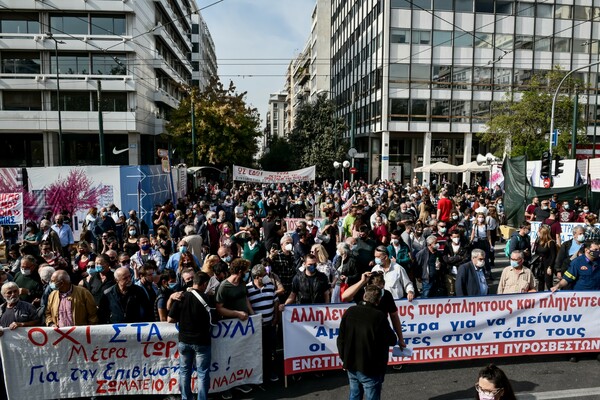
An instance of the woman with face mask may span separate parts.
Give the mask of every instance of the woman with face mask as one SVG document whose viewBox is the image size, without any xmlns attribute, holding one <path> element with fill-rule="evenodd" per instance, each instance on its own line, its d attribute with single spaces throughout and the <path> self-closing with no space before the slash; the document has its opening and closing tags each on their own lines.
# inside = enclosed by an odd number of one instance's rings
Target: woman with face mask
<svg viewBox="0 0 600 400">
<path fill-rule="evenodd" d="M 557 255 L 557 246 L 552 237 L 550 227 L 543 224 L 539 228 L 533 251 L 540 258 L 537 258 L 537 262 L 532 263 L 531 268 L 538 281 L 537 291 L 545 291 L 545 285 L 549 290 L 553 285 L 554 268 Z"/>
<path fill-rule="evenodd" d="M 167 302 L 170 296 L 179 288 L 177 283 L 175 271 L 166 268 L 160 276 L 157 284 L 158 288 L 158 293 L 154 305 L 155 321 L 166 322 L 168 317 Z"/>
<path fill-rule="evenodd" d="M 72 280 L 74 284 L 78 284 L 82 277 L 86 277 L 92 273 L 95 265 L 96 254 L 92 252 L 91 248 L 88 243 L 84 241 L 80 241 L 78 244 L 78 251 L 75 257 L 73 270 L 74 272 Z"/>
<path fill-rule="evenodd" d="M 260 241 L 260 235 L 257 229 L 251 228 L 247 231 L 240 231 L 231 238 L 233 242 L 241 246 L 242 248 L 242 258 L 249 261 L 253 265 L 260 263 L 260 260 L 266 256 L 266 250 L 262 241 Z"/>
<path fill-rule="evenodd" d="M 475 386 L 477 393 L 474 400 L 517 400 L 510 382 L 505 373 L 499 368 L 493 364 L 490 364 L 479 372 L 477 384 Z"/>
<path fill-rule="evenodd" d="M 140 250 L 138 243 L 140 233 L 135 225 L 128 225 L 125 231 L 125 238 L 123 246 L 123 250 L 131 257 L 138 251 Z"/>
</svg>

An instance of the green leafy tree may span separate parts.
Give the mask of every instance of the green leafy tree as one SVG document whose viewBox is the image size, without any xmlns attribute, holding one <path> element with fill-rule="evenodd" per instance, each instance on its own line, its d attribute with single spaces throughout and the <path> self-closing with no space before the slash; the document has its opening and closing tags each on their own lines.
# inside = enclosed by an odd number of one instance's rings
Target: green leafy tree
<svg viewBox="0 0 600 400">
<path fill-rule="evenodd" d="M 196 88 L 192 88 L 188 97 L 182 100 L 178 108 L 173 111 L 170 122 L 167 126 L 167 131 L 174 136 L 174 144 L 180 154 L 185 155 L 187 165 L 191 165 L 193 158 L 193 151 L 195 151 L 199 165 L 214 165 L 220 167 L 233 164 L 253 167 L 254 157 L 258 150 L 257 138 L 261 135 L 259 128 L 260 119 L 257 110 L 248 106 L 244 100 L 246 92 L 238 94 L 232 81 L 226 89 L 218 79 L 213 79 L 204 91 L 200 91 Z M 196 148 L 192 149 L 191 118 L 190 111 L 193 105 L 195 116 L 196 140 Z"/>
<path fill-rule="evenodd" d="M 548 133 L 550 129 L 552 100 L 559 83 L 566 73 L 559 69 L 555 69 L 543 75 L 534 75 L 529 83 L 527 90 L 523 91 L 519 101 L 512 93 L 506 93 L 502 101 L 493 103 L 491 117 L 487 124 L 486 131 L 478 134 L 482 141 L 491 145 L 492 150 L 499 156 L 503 153 L 506 143 L 510 139 L 511 149 L 510 156 L 527 155 L 529 159 L 539 159 L 544 151 L 548 149 L 549 143 Z M 557 147 L 552 151 L 562 155 L 567 155 L 571 139 L 573 100 L 572 95 L 576 87 L 582 88 L 581 83 L 569 77 L 563 84 L 555 106 L 555 127 L 560 133 Z M 584 108 L 580 103 L 578 107 L 579 111 L 577 139 L 579 143 L 586 141 L 584 112 Z"/>
<path fill-rule="evenodd" d="M 304 102 L 299 107 L 295 119 L 295 125 L 287 140 L 291 148 L 290 158 L 293 166 L 300 168 L 316 165 L 316 174 L 320 177 L 332 177 L 335 173 L 333 165 L 334 160 L 342 163 L 348 150 L 348 143 L 342 139 L 342 135 L 347 129 L 343 119 L 335 116 L 336 107 L 333 101 L 327 99 L 327 94 L 319 94 L 313 102 Z"/>
<path fill-rule="evenodd" d="M 276 136 L 269 141 L 267 149 L 259 161 L 262 169 L 269 171 L 287 171 L 297 169 L 295 165 L 292 162 L 290 155 L 292 152 L 292 148 L 286 139 Z"/>
</svg>

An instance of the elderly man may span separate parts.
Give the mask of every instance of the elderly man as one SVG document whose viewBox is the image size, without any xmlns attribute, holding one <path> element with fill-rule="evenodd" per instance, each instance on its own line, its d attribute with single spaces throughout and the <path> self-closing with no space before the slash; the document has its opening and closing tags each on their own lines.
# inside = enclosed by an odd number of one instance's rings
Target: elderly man
<svg viewBox="0 0 600 400">
<path fill-rule="evenodd" d="M 114 276 L 116 284 L 104 292 L 98 308 L 99 318 L 102 323 L 124 323 L 145 322 L 154 321 L 153 304 L 152 306 L 143 288 L 133 284 L 131 273 L 128 268 L 122 267 L 115 271 Z"/>
<path fill-rule="evenodd" d="M 434 235 L 429 235 L 426 240 L 426 247 L 421 250 L 416 254 L 415 259 L 416 268 L 415 269 L 415 275 L 422 284 L 422 298 L 434 297 L 441 285 L 441 283 L 437 276 L 441 266 L 442 254 L 438 249 L 437 237 Z"/>
<path fill-rule="evenodd" d="M 68 224 L 64 223 L 64 216 L 60 214 L 55 217 L 55 225 L 52 226 L 52 228 L 58 235 L 61 244 L 62 250 L 62 256 L 69 260 L 70 260 L 70 256 L 69 247 L 74 244 L 73 232 Z"/>
<path fill-rule="evenodd" d="M 41 241 L 48 241 L 51 246 L 51 250 L 57 254 L 62 254 L 62 248 L 60 239 L 57 233 L 51 228 L 52 226 L 51 222 L 45 219 L 40 222 L 40 227 L 42 234 Z"/>
<path fill-rule="evenodd" d="M 385 284 L 384 288 L 390 292 L 395 300 L 406 297 L 409 301 L 413 300 L 415 291 L 412 283 L 403 267 L 397 263 L 391 261 L 386 246 L 378 246 L 375 250 L 375 265 L 372 269 L 372 272 L 383 272 Z"/>
<path fill-rule="evenodd" d="M 2 296 L 6 301 L 0 305 L 0 326 L 3 328 L 8 328 L 13 330 L 19 327 L 26 327 L 37 326 L 39 319 L 35 307 L 26 301 L 20 300 L 19 295 L 19 288 L 17 284 L 13 282 L 7 282 L 2 286 L 1 291 Z M 2 335 L 0 329 L 0 336 Z"/>
<path fill-rule="evenodd" d="M 180 258 L 182 253 L 189 252 L 192 256 L 197 266 L 201 266 L 199 259 L 191 251 L 188 241 L 187 237 L 180 240 L 177 246 L 178 251 L 172 254 L 166 264 L 165 269 L 170 269 L 176 271 L 178 270 Z"/>
<path fill-rule="evenodd" d="M 271 258 L 272 264 L 273 272 L 277 274 L 281 280 L 283 286 L 285 290 L 284 294 L 280 296 L 280 300 L 286 300 L 291 291 L 292 285 L 292 281 L 295 275 L 296 271 L 294 267 L 293 248 L 293 239 L 288 235 L 284 235 L 280 241 L 281 250 L 271 249 L 269 256 Z"/>
<path fill-rule="evenodd" d="M 50 286 L 53 290 L 49 297 L 46 312 L 46 325 L 49 326 L 65 327 L 70 326 L 93 325 L 98 323 L 97 312 L 97 308 L 93 297 L 89 291 L 83 287 L 72 285 L 68 273 L 62 269 L 54 272 L 51 278 Z"/>
<path fill-rule="evenodd" d="M 489 290 L 484 270 L 485 266 L 486 255 L 485 251 L 478 249 L 471 250 L 471 261 L 468 262 L 459 266 L 456 278 L 456 296 L 476 296 L 487 295 Z"/>
<path fill-rule="evenodd" d="M 31 303 L 35 306 L 39 305 L 40 300 L 43 292 L 43 286 L 39 275 L 37 271 L 38 266 L 35 257 L 30 255 L 26 255 L 21 258 L 20 270 L 14 275 L 14 282 L 20 287 L 19 292 L 21 299 Z"/>
<path fill-rule="evenodd" d="M 202 251 L 203 243 L 202 236 L 197 233 L 193 225 L 186 225 L 184 229 L 185 237 L 182 239 L 186 241 L 189 250 L 191 254 L 195 256 L 199 260 L 202 256 Z"/>
<path fill-rule="evenodd" d="M 585 240 L 585 228 L 580 225 L 573 227 L 573 235 L 572 239 L 568 240 L 561 244 L 554 266 L 554 270 L 558 279 L 562 279 L 564 272 L 566 272 L 571 262 L 580 255 L 582 254 Z"/>
<path fill-rule="evenodd" d="M 510 294 L 517 293 L 536 292 L 536 287 L 534 275 L 530 269 L 524 266 L 524 256 L 522 251 L 516 250 L 511 253 L 510 260 L 510 266 L 506 267 L 503 271 L 498 285 L 497 294 Z"/>
</svg>

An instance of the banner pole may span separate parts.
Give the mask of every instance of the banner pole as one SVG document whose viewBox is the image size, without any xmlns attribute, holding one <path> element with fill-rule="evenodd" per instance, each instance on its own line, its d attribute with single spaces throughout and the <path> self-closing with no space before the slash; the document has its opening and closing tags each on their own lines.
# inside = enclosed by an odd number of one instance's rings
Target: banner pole
<svg viewBox="0 0 600 400">
<path fill-rule="evenodd" d="M 284 388 L 287 389 L 288 387 L 288 377 L 286 374 L 284 377 Z"/>
</svg>

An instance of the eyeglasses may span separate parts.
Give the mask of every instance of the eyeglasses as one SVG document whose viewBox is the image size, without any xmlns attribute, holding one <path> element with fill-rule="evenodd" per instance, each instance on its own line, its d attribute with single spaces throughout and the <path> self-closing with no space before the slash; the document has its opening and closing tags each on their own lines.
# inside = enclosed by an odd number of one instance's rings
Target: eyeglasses
<svg viewBox="0 0 600 400">
<path fill-rule="evenodd" d="M 475 386 L 477 392 L 480 394 L 491 396 L 495 396 L 500 393 L 505 389 L 501 388 L 500 388 L 492 390 L 485 390 L 481 388 L 477 383 Z"/>
<path fill-rule="evenodd" d="M 521 259 L 516 259 L 512 258 L 509 260 L 517 262 L 521 261 Z"/>
</svg>

